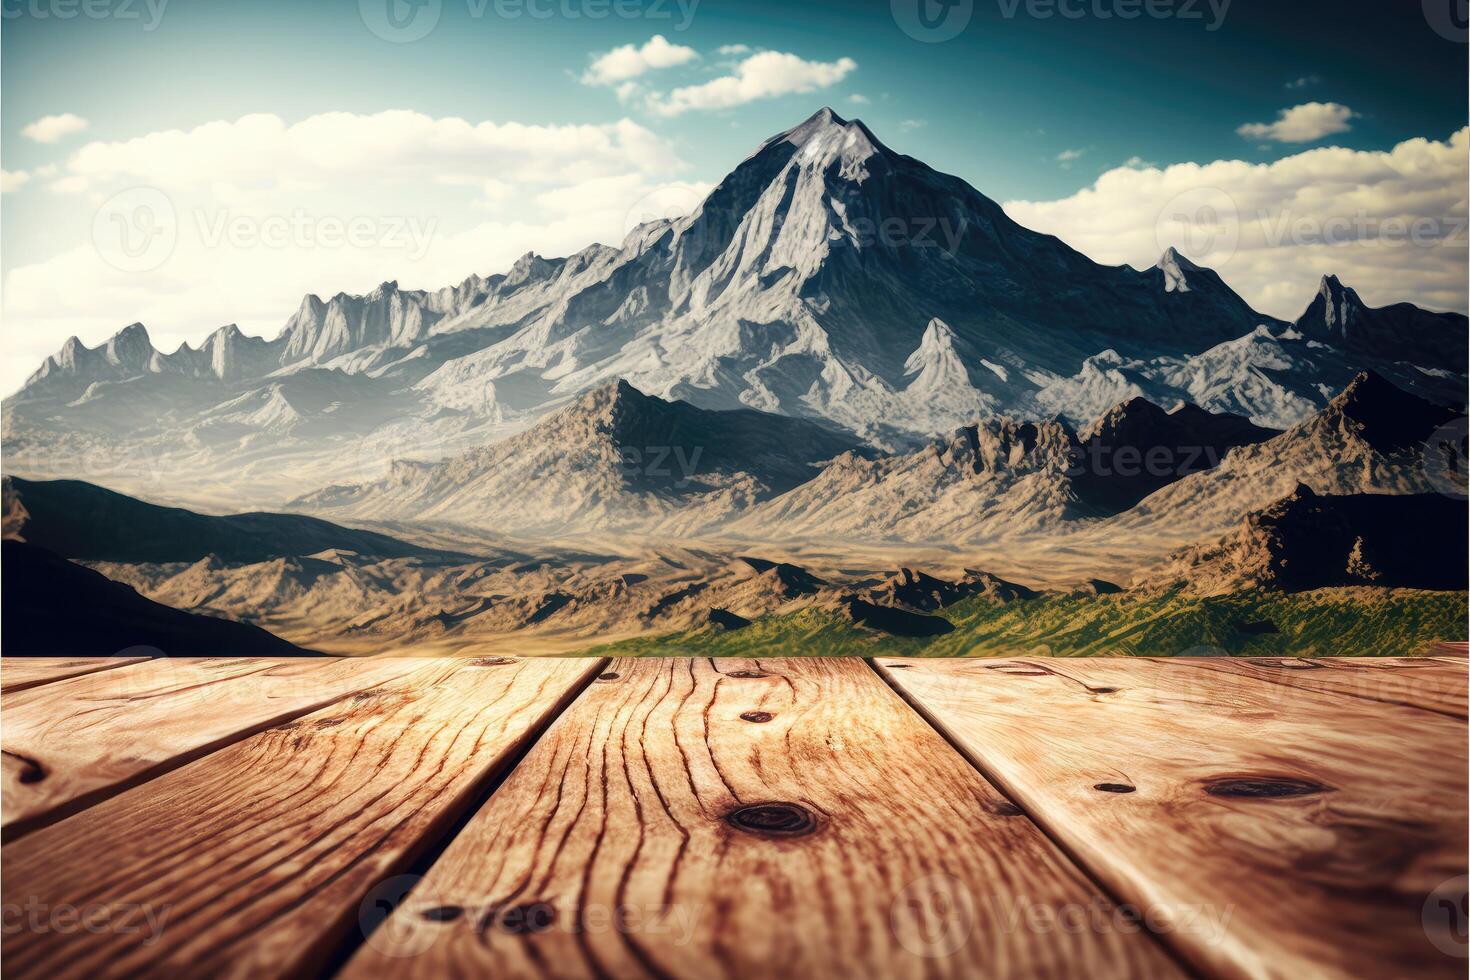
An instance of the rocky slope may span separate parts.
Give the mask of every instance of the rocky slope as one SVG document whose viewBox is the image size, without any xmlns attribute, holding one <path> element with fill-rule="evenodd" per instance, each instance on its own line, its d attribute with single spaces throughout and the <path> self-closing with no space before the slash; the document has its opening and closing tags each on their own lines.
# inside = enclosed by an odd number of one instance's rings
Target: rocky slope
<svg viewBox="0 0 1470 980">
<path fill-rule="evenodd" d="M 735 535 L 960 543 L 1061 529 L 1077 521 L 1103 518 L 1125 510 L 1158 488 L 1216 465 L 1232 448 L 1262 441 L 1276 433 L 1237 416 L 1211 413 L 1187 404 L 1169 413 L 1139 397 L 1114 407 L 1079 434 L 1063 422 L 1023 423 L 1002 419 L 970 425 L 916 453 L 875 457 L 841 456 L 812 481 L 758 507 L 720 530 Z"/>
<path fill-rule="evenodd" d="M 1148 590 L 1180 589 L 1187 595 L 1222 595 L 1248 589 L 1268 589 L 1292 592 L 1339 586 L 1456 590 L 1467 589 L 1465 543 L 1470 532 L 1466 502 L 1437 494 L 1374 494 L 1318 495 L 1303 483 L 1286 497 L 1246 516 L 1238 527 L 1216 542 L 1191 547 L 1176 554 L 1143 579 Z"/>
<path fill-rule="evenodd" d="M 1404 392 L 1377 375 L 1365 372 L 1355 377 L 1324 409 L 1272 439 L 1232 449 L 1216 468 L 1186 477 L 1155 492 L 1099 528 L 1102 534 L 1150 536 L 1160 541 L 1182 538 L 1191 543 L 1219 535 L 1246 515 L 1292 493 L 1299 483 L 1322 495 L 1379 494 L 1424 494 L 1449 489 L 1434 467 L 1426 465 L 1426 454 L 1450 449 L 1459 454 L 1463 473 L 1463 429 L 1446 428 L 1460 414 Z M 1453 446 L 1439 445 L 1443 438 L 1457 441 Z"/>
<path fill-rule="evenodd" d="M 643 394 L 620 380 L 582 395 L 574 404 L 512 439 L 432 465 L 398 465 L 385 480 L 359 485 L 330 487 L 294 502 L 301 509 L 363 517 L 449 520 L 526 532 L 584 529 L 665 531 L 674 534 L 724 519 L 811 479 L 820 464 L 857 446 L 856 440 L 812 422 L 748 410 L 713 412 Z"/>
<path fill-rule="evenodd" d="M 297 656 L 311 653 L 251 625 L 181 611 L 144 598 L 131 588 L 33 545 L 7 538 L 2 544 L 6 586 L 0 596 L 5 625 L 5 656 L 113 656 L 141 646 L 169 656 Z"/>
<path fill-rule="evenodd" d="M 256 562 L 277 558 L 308 555 L 331 549 L 373 558 L 398 558 L 414 556 L 431 559 L 464 558 L 369 531 L 346 528 L 315 518 L 292 514 L 253 513 L 223 516 L 204 515 L 178 508 L 161 507 L 81 481 L 33 481 L 9 476 L 3 479 L 4 536 L 45 548 L 67 558 L 119 562 L 192 562 L 210 555 L 224 562 Z"/>
</svg>

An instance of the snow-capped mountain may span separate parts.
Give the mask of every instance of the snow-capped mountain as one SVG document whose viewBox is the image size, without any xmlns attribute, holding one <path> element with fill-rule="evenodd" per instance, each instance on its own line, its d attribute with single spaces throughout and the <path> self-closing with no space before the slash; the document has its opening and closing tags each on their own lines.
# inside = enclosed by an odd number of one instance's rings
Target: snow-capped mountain
<svg viewBox="0 0 1470 980">
<path fill-rule="evenodd" d="M 363 296 L 306 297 L 275 340 L 247 337 L 231 326 L 167 355 L 154 350 L 142 325 L 134 323 L 98 349 L 69 340 L 4 407 L 8 466 L 38 476 L 79 476 L 144 491 L 131 466 L 184 500 L 215 499 L 252 505 L 288 499 L 323 486 L 381 478 L 395 458 L 430 463 L 513 436 L 594 388 L 622 379 L 640 392 L 710 410 L 752 409 L 832 425 L 884 451 L 912 451 L 944 432 L 1003 416 L 1083 425 L 1129 397 L 1245 415 L 1258 425 L 1285 427 L 1313 412 L 1364 366 L 1437 401 L 1462 401 L 1465 376 L 1446 339 L 1385 343 L 1401 329 L 1464 342 L 1465 318 L 1401 305 L 1370 311 L 1348 290 L 1317 300 L 1293 326 L 1259 315 L 1215 274 L 1170 249 L 1150 269 L 1102 266 L 1050 236 L 1026 230 L 975 188 L 885 146 L 864 124 L 825 110 L 761 144 L 687 216 L 641 224 L 618 247 L 596 244 L 563 259 L 524 255 L 510 270 L 431 291 L 406 290 L 389 281 Z"/>
<path fill-rule="evenodd" d="M 1294 324 L 1306 337 L 1322 341 L 1347 352 L 1370 355 L 1382 360 L 1407 362 L 1425 368 L 1455 374 L 1463 373 L 1470 350 L 1465 316 L 1428 312 L 1406 302 L 1379 308 L 1368 307 L 1353 289 L 1342 284 L 1335 275 L 1322 277 L 1317 294 Z"/>
</svg>

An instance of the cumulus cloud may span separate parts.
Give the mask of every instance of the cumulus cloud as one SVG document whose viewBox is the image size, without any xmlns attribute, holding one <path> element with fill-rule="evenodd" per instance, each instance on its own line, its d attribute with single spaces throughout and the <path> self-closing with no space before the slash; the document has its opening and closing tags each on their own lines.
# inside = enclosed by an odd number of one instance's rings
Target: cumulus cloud
<svg viewBox="0 0 1470 980">
<path fill-rule="evenodd" d="M 89 180 L 85 176 L 77 175 L 69 175 L 50 182 L 46 187 L 51 193 L 73 195 L 82 194 L 88 191 L 91 185 Z"/>
<path fill-rule="evenodd" d="M 661 35 L 655 35 L 641 47 L 631 44 L 620 46 L 595 57 L 580 80 L 586 85 L 615 86 L 641 76 L 652 70 L 667 68 L 685 64 L 698 58 L 697 52 L 692 48 L 671 43 Z"/>
<path fill-rule="evenodd" d="M 720 46 L 717 50 L 718 54 L 724 56 L 736 56 L 749 54 L 752 50 L 747 44 L 729 44 Z"/>
<path fill-rule="evenodd" d="M 1271 140 L 1279 142 L 1310 142 L 1328 135 L 1345 132 L 1351 129 L 1348 121 L 1358 116 L 1349 107 L 1336 103 L 1310 102 L 1282 110 L 1273 123 L 1248 123 L 1237 128 L 1237 133 L 1246 138 Z"/>
<path fill-rule="evenodd" d="M 47 144 L 54 143 L 67 136 L 86 129 L 89 125 L 88 120 L 71 113 L 45 116 L 23 127 L 21 131 L 22 135 L 34 141 Z"/>
<path fill-rule="evenodd" d="M 789 94 L 809 92 L 836 84 L 857 68 L 857 63 L 847 56 L 832 62 L 807 61 L 793 54 L 773 51 L 764 51 L 745 58 L 734 67 L 734 74 L 722 76 L 701 84 L 677 88 L 665 95 L 653 95 L 649 101 L 650 110 L 669 118 L 688 111 L 722 109 Z"/>
<path fill-rule="evenodd" d="M 1318 84 L 1321 82 L 1321 78 L 1314 74 L 1312 75 L 1302 76 L 1287 82 L 1284 87 L 1289 90 L 1294 90 Z"/>
<path fill-rule="evenodd" d="M 870 99 L 866 96 L 860 93 L 854 93 L 848 96 L 849 101 L 855 104 L 862 105 L 870 104 Z"/>
<path fill-rule="evenodd" d="M 1333 146 L 1308 150 L 1265 165 L 1236 160 L 1112 169 L 1071 197 L 1050 202 L 1014 201 L 1004 204 L 1008 214 L 1027 227 L 1056 235 L 1099 262 L 1147 267 L 1171 244 L 1196 263 L 1212 267 L 1259 311 L 1286 319 L 1295 318 L 1305 307 L 1321 275 L 1335 273 L 1376 306 L 1407 300 L 1433 309 L 1465 311 L 1467 287 L 1466 185 L 1470 177 L 1470 129 L 1463 129 L 1444 141 L 1413 138 L 1387 151 L 1358 151 Z"/>
<path fill-rule="evenodd" d="M 6 170 L 0 170 L 0 193 L 10 193 L 18 190 L 31 180 L 31 174 L 23 170 L 14 171 Z"/>
<path fill-rule="evenodd" d="M 82 147 L 67 164 L 73 174 L 94 179 L 132 177 L 160 184 L 197 186 L 223 182 L 277 185 L 291 180 L 304 187 L 359 177 L 418 181 L 456 173 L 538 182 L 584 179 L 627 170 L 654 172 L 675 168 L 679 162 L 666 140 L 631 120 L 595 125 L 532 125 L 469 121 L 454 117 L 435 118 L 417 112 L 398 110 L 369 114 L 337 112 L 319 114 L 289 125 L 277 114 L 251 114 L 232 121 L 214 121 L 187 131 L 167 130 L 120 142 L 95 142 Z"/>
</svg>

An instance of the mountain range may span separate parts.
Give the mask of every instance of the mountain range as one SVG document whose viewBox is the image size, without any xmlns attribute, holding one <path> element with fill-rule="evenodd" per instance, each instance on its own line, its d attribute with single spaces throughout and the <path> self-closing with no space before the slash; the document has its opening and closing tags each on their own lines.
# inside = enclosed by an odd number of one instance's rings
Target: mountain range
<svg viewBox="0 0 1470 980">
<path fill-rule="evenodd" d="M 386 282 L 366 295 L 307 296 L 274 340 L 246 336 L 231 324 L 169 354 L 154 349 L 143 326 L 134 322 L 97 349 L 71 339 L 3 404 L 7 468 L 30 476 L 87 476 L 121 489 L 228 507 L 280 504 L 328 487 L 403 477 L 394 462 L 433 463 L 493 445 L 618 380 L 649 396 L 709 411 L 747 410 L 808 421 L 858 446 L 889 453 L 914 451 L 958 427 L 1003 418 L 1084 426 L 1122 402 L 1141 397 L 1170 410 L 1184 402 L 1279 430 L 1303 420 L 1365 367 L 1432 401 L 1459 405 L 1465 399 L 1466 319 L 1400 304 L 1375 310 L 1330 276 L 1292 324 L 1259 314 L 1216 274 L 1168 248 L 1155 266 L 1141 270 L 1097 264 L 1055 237 L 1029 231 L 971 186 L 887 147 L 862 123 L 825 110 L 762 143 L 687 216 L 641 224 L 618 247 L 596 244 L 563 259 L 524 255 L 510 270 L 427 292 Z"/>
<path fill-rule="evenodd" d="M 1170 248 L 1147 270 L 1099 265 L 1054 237 L 1029 231 L 969 185 L 888 148 L 862 123 L 825 110 L 762 143 L 688 215 L 641 224 L 617 247 L 595 245 L 562 259 L 526 254 L 509 270 L 429 292 L 384 283 L 365 295 L 307 296 L 275 339 L 247 336 L 232 324 L 165 354 L 135 322 L 95 349 L 71 339 L 4 403 L 6 559 L 34 582 L 5 590 L 8 617 L 22 594 L 45 615 L 20 620 L 97 650 L 124 633 L 190 652 L 217 641 L 233 651 L 480 651 L 512 634 L 519 648 L 563 653 L 602 638 L 635 637 L 631 652 L 753 649 L 772 641 L 842 652 L 880 637 L 946 653 L 1038 643 L 1048 651 L 1167 652 L 1198 623 L 1244 649 L 1262 643 L 1258 612 L 1314 637 L 1342 635 L 1412 653 L 1422 640 L 1383 610 L 1461 636 L 1443 592 L 1463 589 L 1464 492 L 1467 319 L 1402 303 L 1375 309 L 1330 275 L 1291 323 L 1258 314 L 1216 274 Z M 638 647 L 653 632 L 675 639 Z"/>
</svg>

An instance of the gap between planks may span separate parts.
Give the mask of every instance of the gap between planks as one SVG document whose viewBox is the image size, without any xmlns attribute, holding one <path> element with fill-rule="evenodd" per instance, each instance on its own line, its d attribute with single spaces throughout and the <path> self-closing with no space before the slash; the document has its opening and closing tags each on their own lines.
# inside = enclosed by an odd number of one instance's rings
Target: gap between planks
<svg viewBox="0 0 1470 980">
<path fill-rule="evenodd" d="M 1008 659 L 983 664 L 885 659 L 874 665 L 901 696 L 1084 868 L 1138 907 L 1161 910 L 1166 943 L 1206 975 L 1250 977 L 1393 975 L 1410 968 L 1422 975 L 1463 976 L 1463 961 L 1450 956 L 1451 936 L 1435 937 L 1419 909 L 1465 874 L 1465 736 L 1463 719 L 1450 711 L 1421 711 L 1395 702 L 1406 694 L 1401 675 L 1414 673 L 1419 696 L 1443 705 L 1463 704 L 1466 663 L 1323 661 L 1341 678 L 1325 678 L 1326 670 L 1275 664 L 1200 664 L 1111 660 L 1043 661 Z M 1231 912 L 1211 941 L 1180 925 L 1189 909 Z M 1361 697 L 1365 671 L 1373 671 L 1391 698 Z M 1123 740 L 1097 741 L 1098 731 L 1127 732 Z"/>
<path fill-rule="evenodd" d="M 150 656 L 118 657 L 0 657 L 0 693 L 11 693 L 87 674 L 109 670 L 149 661 Z"/>
<path fill-rule="evenodd" d="M 1184 973 L 1154 937 L 1138 929 L 1036 930 L 1031 916 L 1114 906 L 1102 891 L 859 659 L 641 658 L 619 661 L 560 716 L 449 846 L 380 934 L 375 933 L 348 962 L 341 979 L 489 974 L 501 977 L 582 976 L 880 976 L 1173 977 Z"/>
<path fill-rule="evenodd" d="M 266 729 L 327 706 L 370 686 L 409 672 L 415 661 L 383 659 L 352 661 L 335 658 L 220 658 L 155 658 L 118 669 L 89 672 L 3 695 L 6 722 L 0 748 L 3 753 L 3 815 L 0 819 L 0 843 L 11 842 Z"/>
<path fill-rule="evenodd" d="M 250 737 L 4 847 L 6 901 L 30 897 L 51 906 L 149 907 L 168 911 L 156 946 L 107 932 L 70 935 L 9 929 L 4 938 L 5 965 L 12 976 L 86 977 L 176 972 L 241 977 L 262 974 L 301 976 L 319 972 L 359 925 L 364 910 L 447 834 L 521 750 L 532 744 L 594 678 L 604 662 L 431 658 L 401 677 Z"/>
</svg>

